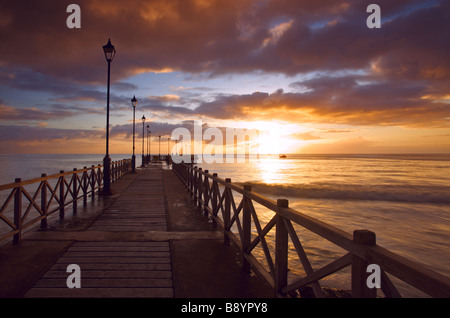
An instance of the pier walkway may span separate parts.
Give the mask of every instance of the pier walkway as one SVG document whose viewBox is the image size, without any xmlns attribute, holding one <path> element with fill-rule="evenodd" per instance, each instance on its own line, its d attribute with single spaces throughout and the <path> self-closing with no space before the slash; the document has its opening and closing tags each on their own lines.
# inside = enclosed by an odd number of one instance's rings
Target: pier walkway
<svg viewBox="0 0 450 318">
<path fill-rule="evenodd" d="M 0 247 L 0 297 L 102 297 L 227 298 L 250 298 L 273 297 L 273 290 L 261 279 L 242 270 L 240 253 L 234 245 L 223 244 L 223 233 L 217 231 L 203 214 L 191 205 L 189 194 L 174 172 L 159 165 L 150 165 L 126 176 L 111 185 L 113 195 L 105 197 L 97 197 L 85 207 L 79 207 L 76 215 L 66 217 L 62 222 L 57 217 L 49 220 L 50 228 L 44 231 L 35 229 L 23 234 L 22 242 L 17 245 L 8 244 Z M 67 279 L 71 273 L 66 271 L 70 264 L 79 265 L 81 275 L 81 288 L 67 288 Z"/>
</svg>

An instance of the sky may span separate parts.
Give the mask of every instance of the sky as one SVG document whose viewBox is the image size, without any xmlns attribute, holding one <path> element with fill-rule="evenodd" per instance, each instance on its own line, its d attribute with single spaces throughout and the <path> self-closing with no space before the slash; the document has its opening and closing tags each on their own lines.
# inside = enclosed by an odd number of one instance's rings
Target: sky
<svg viewBox="0 0 450 318">
<path fill-rule="evenodd" d="M 111 64 L 110 121 L 110 153 L 132 153 L 133 115 L 131 100 L 136 95 L 136 153 L 140 153 L 143 131 L 142 116 L 146 117 L 144 128 L 149 124 L 151 145 L 155 145 L 160 135 L 166 149 L 174 145 L 172 133 L 181 126 L 191 129 L 196 122 L 203 130 L 214 127 L 222 131 L 232 128 L 257 129 L 261 151 L 289 153 L 450 153 L 450 1 L 441 0 L 346 0 L 139 0 L 86 0 L 56 1 L 52 0 L 16 1 L 0 0 L 0 153 L 105 153 L 107 65 L 102 48 L 110 39 L 117 52 Z M 381 10 L 381 28 L 368 28 L 368 4 L 377 4 Z M 80 7 L 80 28 L 69 28 L 67 7 L 74 2 Z"/>
</svg>

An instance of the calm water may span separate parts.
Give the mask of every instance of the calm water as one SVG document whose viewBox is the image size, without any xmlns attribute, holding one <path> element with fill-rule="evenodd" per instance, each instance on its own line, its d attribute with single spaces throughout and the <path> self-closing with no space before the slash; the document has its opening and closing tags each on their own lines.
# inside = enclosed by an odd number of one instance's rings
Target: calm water
<svg viewBox="0 0 450 318">
<path fill-rule="evenodd" d="M 6 154 L 0 154 L 0 184 L 5 184 L 14 182 L 15 178 L 21 178 L 24 180 L 40 177 L 42 173 L 46 173 L 47 175 L 56 174 L 62 170 L 66 171 L 71 171 L 75 168 L 80 169 L 85 166 L 90 167 L 93 165 L 103 164 L 104 155 L 83 155 L 61 154 L 53 154 L 49 155 L 43 154 L 22 154 L 18 155 Z M 120 154 L 118 155 L 110 155 L 112 161 L 116 161 L 131 158 L 131 155 L 125 154 Z M 141 156 L 136 156 L 137 165 L 141 165 Z"/>
<path fill-rule="evenodd" d="M 74 168 L 81 169 L 86 166 L 87 167 L 96 166 L 103 163 L 103 159 L 104 155 L 82 155 L 60 154 L 22 154 L 18 155 L 6 154 L 0 154 L 0 185 L 13 183 L 16 178 L 21 178 L 23 181 L 40 177 L 45 172 L 48 176 L 58 174 L 62 170 L 67 172 L 73 170 Z M 10 201 L 3 214 L 13 221 L 13 202 Z M 0 191 L 0 208 L 11 193 L 11 189 Z M 40 183 L 35 183 L 24 187 L 32 197 Z M 122 155 L 110 155 L 112 161 L 116 161 L 131 158 L 131 155 L 126 154 Z M 0 220 L 0 235 L 12 230 L 8 225 Z M 34 209 L 30 209 L 29 220 L 38 216 L 38 212 Z M 52 179 L 48 182 L 54 187 L 58 179 Z M 141 156 L 136 156 L 137 165 L 141 165 Z M 29 202 L 27 199 L 23 199 L 23 205 L 28 206 Z M 41 200 L 38 196 L 37 201 Z"/>
<path fill-rule="evenodd" d="M 196 164 L 204 169 L 218 173 L 221 178 L 231 178 L 233 182 L 251 182 L 253 191 L 273 199 L 287 198 L 292 208 L 351 233 L 356 229 L 368 229 L 376 232 L 378 244 L 392 251 L 424 264 L 445 275 L 450 276 L 450 155 L 316 155 L 296 155 L 281 159 L 274 157 L 264 157 L 252 160 L 248 163 Z M 12 183 L 18 176 L 24 180 L 38 177 L 43 173 L 52 174 L 102 163 L 103 155 L 0 155 L 0 184 Z M 342 255 L 345 252 L 299 227 L 299 236 L 312 265 L 316 270 Z M 329 277 L 323 284 L 333 287 L 347 288 L 348 270 Z M 296 260 L 295 251 L 291 248 L 290 271 L 292 275 L 301 274 L 301 267 Z M 256 206 L 263 224 L 272 218 L 272 212 Z M 112 161 L 131 157 L 131 155 L 112 155 Z M 413 296 L 421 296 L 408 289 L 406 293 Z M 140 165 L 140 156 L 136 156 L 138 165 Z"/>
</svg>

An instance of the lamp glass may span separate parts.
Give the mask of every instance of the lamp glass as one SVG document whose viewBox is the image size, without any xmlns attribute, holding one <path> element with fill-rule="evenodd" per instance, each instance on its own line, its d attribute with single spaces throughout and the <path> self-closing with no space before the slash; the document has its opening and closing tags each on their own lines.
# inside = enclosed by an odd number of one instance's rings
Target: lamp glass
<svg viewBox="0 0 450 318">
<path fill-rule="evenodd" d="M 136 100 L 135 95 L 131 101 L 132 103 L 133 108 L 134 107 L 138 106 L 137 105 L 137 98 Z"/>
<path fill-rule="evenodd" d="M 112 61 L 114 57 L 116 52 L 115 48 L 111 43 L 110 39 L 109 39 L 107 44 L 103 46 L 103 50 L 105 55 L 105 57 L 107 60 L 108 61 Z"/>
</svg>

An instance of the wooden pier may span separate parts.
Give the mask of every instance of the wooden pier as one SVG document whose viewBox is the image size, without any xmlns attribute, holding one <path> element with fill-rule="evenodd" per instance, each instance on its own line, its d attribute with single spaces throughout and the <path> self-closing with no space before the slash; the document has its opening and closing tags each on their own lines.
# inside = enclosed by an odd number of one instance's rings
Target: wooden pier
<svg viewBox="0 0 450 318">
<path fill-rule="evenodd" d="M 202 214 L 191 205 L 189 195 L 173 171 L 164 169 L 159 165 L 151 165 L 142 169 L 138 169 L 136 174 L 129 174 L 112 184 L 113 196 L 95 196 L 93 201 L 78 209 L 74 216 L 67 213 L 63 220 L 56 218 L 49 220 L 47 230 L 33 229 L 21 235 L 21 241 L 17 244 L 8 244 L 0 248 L 0 297 L 81 297 L 85 298 L 102 297 L 188 298 L 195 297 L 209 298 L 214 297 L 272 297 L 273 293 L 265 282 L 242 272 L 236 258 L 237 249 L 223 244 L 223 237 Z M 67 281 L 70 274 L 67 269 L 70 264 L 79 265 L 81 288 L 68 288 Z"/>
<path fill-rule="evenodd" d="M 12 184 L 0 186 L 0 190 L 11 191 L 0 211 L 0 218 L 12 229 L 0 239 L 12 238 L 12 243 L 0 246 L 0 297 L 56 297 L 111 298 L 115 297 L 176 298 L 256 298 L 285 297 L 295 294 L 299 288 L 310 285 L 315 297 L 328 297 L 320 281 L 324 278 L 350 266 L 351 293 L 353 297 L 378 297 L 377 292 L 386 297 L 402 297 L 401 282 L 433 297 L 450 297 L 450 279 L 424 266 L 393 253 L 376 244 L 376 234 L 367 230 L 356 230 L 351 234 L 290 208 L 287 199 L 272 200 L 253 192 L 249 184 L 240 185 L 191 165 L 174 163 L 171 170 L 164 164 L 150 164 L 130 174 L 128 161 L 116 165 L 113 171 L 112 195 L 99 196 L 102 172 L 99 166 L 26 181 L 17 180 Z M 311 264 L 298 232 L 299 226 L 336 245 L 343 254 L 319 269 Z M 381 285 L 379 289 L 368 285 L 369 265 L 378 267 Z M 69 288 L 70 265 L 76 265 L 80 270 L 80 288 Z M 291 266 L 303 267 L 304 275 L 293 279 L 288 277 Z M 271 212 L 271 218 L 263 220 L 258 213 L 260 208 Z M 13 207 L 13 218 L 5 213 L 10 203 Z M 31 184 L 37 184 L 34 194 L 25 188 Z M 297 255 L 298 265 L 288 263 Z M 40 221 L 40 228 L 30 226 Z M 32 210 L 38 215 L 30 217 Z M 72 215 L 68 210 L 72 204 Z"/>
</svg>

